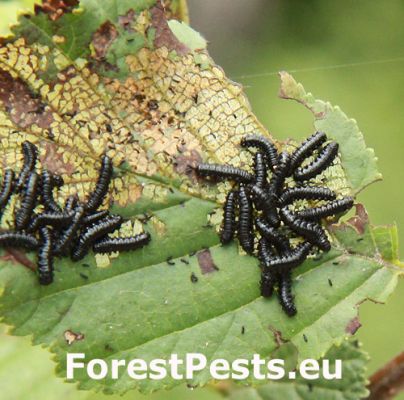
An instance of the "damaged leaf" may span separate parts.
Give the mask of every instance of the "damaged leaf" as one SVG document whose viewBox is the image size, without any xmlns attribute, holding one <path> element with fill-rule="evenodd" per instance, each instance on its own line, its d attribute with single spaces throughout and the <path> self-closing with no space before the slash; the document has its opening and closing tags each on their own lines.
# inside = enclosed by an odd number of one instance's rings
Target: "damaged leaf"
<svg viewBox="0 0 404 400">
<path fill-rule="evenodd" d="M 60 376 L 65 376 L 65 357 L 67 351 L 84 352 L 87 360 L 94 358 L 130 360 L 139 357 L 149 361 L 155 358 L 169 358 L 173 352 L 181 357 L 190 352 L 202 352 L 209 360 L 224 358 L 230 361 L 259 353 L 263 357 L 272 357 L 285 343 L 297 349 L 297 359 L 320 358 L 336 343 L 341 343 L 351 330 L 358 313 L 357 307 L 367 298 L 375 302 L 384 302 L 394 288 L 401 270 L 397 264 L 397 254 L 391 259 L 383 259 L 380 254 L 392 252 L 395 230 L 388 227 L 365 227 L 366 234 L 362 235 L 348 225 L 341 224 L 334 229 L 350 238 L 339 244 L 320 260 L 310 260 L 294 272 L 294 285 L 298 315 L 292 319 L 285 316 L 275 298 L 265 299 L 260 296 L 258 287 L 259 273 L 256 261 L 250 257 L 239 255 L 235 245 L 225 248 L 217 245 L 216 234 L 200 236 L 200 227 L 209 209 L 208 203 L 202 211 L 200 201 L 189 201 L 181 214 L 185 220 L 179 221 L 172 217 L 180 211 L 175 207 L 157 212 L 159 219 L 168 222 L 166 236 L 133 256 L 124 253 L 114 261 L 111 268 L 99 269 L 91 259 L 84 260 L 89 266 L 60 262 L 57 281 L 46 290 L 38 286 L 32 272 L 8 263 L 3 263 L 0 275 L 4 293 L 2 299 L 1 311 L 7 323 L 14 326 L 13 335 L 34 335 L 34 344 L 47 343 L 56 356 Z M 167 378 L 161 381 L 135 381 L 124 375 L 120 380 L 92 380 L 83 372 L 78 371 L 77 379 L 83 389 L 101 389 L 108 392 L 124 392 L 133 388 L 146 392 L 177 385 L 182 382 Z M 210 379 L 209 371 L 202 371 L 188 384 L 204 386 Z M 65 334 L 66 330 L 80 332 L 84 338 L 67 344 Z M 189 250 L 205 247 L 211 250 L 195 254 Z M 378 238 L 383 231 L 383 248 L 379 247 Z M 363 244 L 373 251 L 362 255 Z M 89 277 L 89 281 L 83 280 L 79 274 L 84 271 Z M 198 277 L 196 282 L 191 281 L 190 276 Z M 261 383 L 250 378 L 250 383 L 257 384 Z"/>
<path fill-rule="evenodd" d="M 371 183 L 383 179 L 377 168 L 376 157 L 373 149 L 366 147 L 363 135 L 359 129 L 356 121 L 348 117 L 339 107 L 315 98 L 310 92 L 306 92 L 304 88 L 301 84 L 296 82 L 292 76 L 286 72 L 280 72 L 281 82 L 280 97 L 286 99 L 291 99 L 300 103 L 306 107 L 312 112 L 315 119 L 314 124 L 316 130 L 324 132 L 331 138 L 337 141 L 340 145 L 341 163 L 345 173 L 353 195 L 355 195 Z"/>
<path fill-rule="evenodd" d="M 102 154 L 107 153 L 114 161 L 114 177 L 109 196 L 104 205 L 132 220 L 129 229 L 142 228 L 151 233 L 151 245 L 132 253 L 94 258 L 91 254 L 77 264 L 63 258 L 57 261 L 55 282 L 47 287 L 39 286 L 35 275 L 31 270 L 33 255 L 16 256 L 0 250 L 0 313 L 15 335 L 32 335 L 34 343 L 47 345 L 55 355 L 60 376 L 64 376 L 66 351 L 84 352 L 87 359 L 167 358 L 172 353 L 202 352 L 210 359 L 222 357 L 230 360 L 258 353 L 270 358 L 283 342 L 293 347 L 297 358 L 320 358 L 334 344 L 343 341 L 357 315 L 357 306 L 366 299 L 383 302 L 393 290 L 400 272 L 395 227 L 371 227 L 363 208 L 351 221 L 330 228 L 335 248 L 320 260 L 311 259 L 295 272 L 294 281 L 298 314 L 293 320 L 285 316 L 275 298 L 267 300 L 260 297 L 258 284 L 260 273 L 256 258 L 240 255 L 237 245 L 220 246 L 215 227 L 210 226 L 230 184 L 211 185 L 198 181 L 188 169 L 201 161 L 227 163 L 249 169 L 252 155 L 240 149 L 239 140 L 250 132 L 270 136 L 253 114 L 240 86 L 230 81 L 209 56 L 199 35 L 175 19 L 184 19 L 184 1 L 131 0 L 107 1 L 84 0 L 79 3 L 46 1 L 33 15 L 24 15 L 13 31 L 16 37 L 3 40 L 0 49 L 0 170 L 10 166 L 19 169 L 22 163 L 21 143 L 27 139 L 40 148 L 39 165 L 62 175 L 66 183 L 57 200 L 61 202 L 75 192 L 83 201 L 94 186 Z M 371 159 L 363 159 L 370 165 L 357 173 L 358 163 L 353 154 L 363 152 L 363 138 L 353 143 L 339 122 L 325 131 L 341 144 L 341 159 L 324 178 L 330 186 L 344 194 L 357 191 L 375 179 L 376 173 Z M 80 388 L 122 393 L 134 388 L 147 392 L 180 384 L 170 378 L 160 381 L 134 381 L 127 377 L 95 381 L 79 371 Z M 207 371 L 201 371 L 189 385 L 204 385 L 211 379 Z M 6 211 L 1 228 L 13 226 L 12 207 Z M 65 4 L 61 12 L 53 10 L 56 3 Z"/>
</svg>

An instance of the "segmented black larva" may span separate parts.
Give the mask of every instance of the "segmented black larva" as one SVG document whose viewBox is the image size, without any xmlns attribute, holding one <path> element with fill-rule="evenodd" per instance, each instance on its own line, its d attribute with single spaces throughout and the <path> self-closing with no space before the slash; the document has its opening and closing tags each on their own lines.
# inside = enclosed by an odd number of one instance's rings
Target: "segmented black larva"
<svg viewBox="0 0 404 400">
<path fill-rule="evenodd" d="M 286 152 L 282 152 L 279 157 L 278 164 L 270 180 L 268 187 L 268 192 L 277 198 L 279 197 L 283 188 L 285 180 L 289 173 L 290 165 L 290 155 Z"/>
<path fill-rule="evenodd" d="M 119 251 L 119 252 L 126 251 L 135 250 L 141 248 L 149 243 L 151 238 L 149 234 L 145 232 L 132 237 L 128 237 L 108 238 L 99 241 L 93 245 L 93 251 L 96 253 L 109 253 Z"/>
<path fill-rule="evenodd" d="M 279 288 L 278 295 L 280 303 L 283 309 L 288 316 L 294 316 L 297 312 L 294 302 L 292 292 L 291 285 L 292 287 L 292 281 L 290 269 L 285 271 L 282 271 L 279 275 Z"/>
<path fill-rule="evenodd" d="M 311 179 L 318 175 L 330 166 L 334 160 L 338 153 L 339 147 L 337 142 L 331 142 L 324 147 L 313 161 L 306 166 L 296 169 L 294 173 L 294 179 L 298 181 L 302 181 Z"/>
<path fill-rule="evenodd" d="M 69 196 L 64 205 L 63 209 L 56 202 L 53 196 L 54 188 L 64 186 L 64 181 L 62 177 L 43 168 L 40 177 L 36 171 L 37 150 L 36 146 L 29 142 L 24 142 L 22 148 L 24 159 L 24 165 L 22 170 L 15 180 L 13 170 L 5 170 L 0 191 L 0 216 L 13 194 L 19 193 L 19 202 L 15 208 L 15 230 L 0 232 L 0 247 L 13 247 L 34 250 L 38 249 L 37 258 L 39 280 L 40 284 L 47 285 L 53 281 L 53 256 L 70 256 L 75 260 L 81 259 L 96 240 L 95 249 L 99 251 L 123 251 L 137 249 L 147 244 L 150 240 L 150 235 L 145 233 L 131 237 L 121 238 L 110 238 L 106 236 L 122 224 L 122 218 L 118 216 L 109 216 L 108 210 L 97 210 L 103 201 L 108 189 L 112 174 L 112 162 L 107 156 L 103 157 L 98 179 L 94 192 L 89 197 L 87 204 L 80 203 L 77 195 Z M 37 204 L 41 207 L 34 214 Z M 88 279 L 87 275 L 81 274 L 84 278 Z"/>
<path fill-rule="evenodd" d="M 90 225 L 99 221 L 109 215 L 109 211 L 107 210 L 101 210 L 96 212 L 95 212 L 83 218 L 82 223 L 83 227 L 84 226 Z"/>
<path fill-rule="evenodd" d="M 286 208 L 280 210 L 280 215 L 285 224 L 289 226 L 294 232 L 302 236 L 314 244 L 320 249 L 327 252 L 332 248 L 326 234 L 321 226 L 317 223 L 304 220 L 296 217 L 296 215 Z"/>
<path fill-rule="evenodd" d="M 336 197 L 336 195 L 331 189 L 324 187 L 306 186 L 304 187 L 295 187 L 287 189 L 282 194 L 279 199 L 279 206 L 283 207 L 297 200 L 305 199 L 306 200 L 334 200 Z"/>
<path fill-rule="evenodd" d="M 275 256 L 275 254 L 271 245 L 269 241 L 265 237 L 261 237 L 258 244 L 258 257 L 263 264 L 269 263 L 271 259 Z"/>
<path fill-rule="evenodd" d="M 77 195 L 70 195 L 66 200 L 64 207 L 64 211 L 67 212 L 74 210 L 78 203 L 78 199 Z"/>
<path fill-rule="evenodd" d="M 250 199 L 245 189 L 244 185 L 241 184 L 239 190 L 239 213 L 238 236 L 242 248 L 249 254 L 253 252 L 254 248 L 253 224 L 252 217 L 252 204 Z"/>
<path fill-rule="evenodd" d="M 252 185 L 248 187 L 248 190 L 251 194 L 254 201 L 254 205 L 258 210 L 262 210 L 264 215 L 266 219 L 272 226 L 277 227 L 280 225 L 280 220 L 275 203 L 275 196 L 273 196 L 267 191 L 256 185 Z"/>
<path fill-rule="evenodd" d="M 302 143 L 291 155 L 291 162 L 290 164 L 291 170 L 295 170 L 304 160 L 304 159 L 308 157 L 327 140 L 325 133 L 321 132 L 316 132 L 311 136 L 304 141 Z"/>
<path fill-rule="evenodd" d="M 94 243 L 99 239 L 114 231 L 119 228 L 122 224 L 123 220 L 121 216 L 117 215 L 110 215 L 97 223 L 89 227 L 85 232 L 80 235 L 78 242 L 72 252 L 71 257 L 72 261 L 77 261 L 83 258 Z"/>
<path fill-rule="evenodd" d="M 280 254 L 286 253 L 290 251 L 290 246 L 289 239 L 278 230 L 271 226 L 261 218 L 257 218 L 255 221 L 256 226 L 261 235 L 265 237 L 276 249 L 279 255 Z"/>
<path fill-rule="evenodd" d="M 112 176 L 113 170 L 113 166 L 111 158 L 106 155 L 102 156 L 102 162 L 97 182 L 94 190 L 90 196 L 85 206 L 86 212 L 94 211 L 98 209 L 102 204 L 107 193 L 108 193 L 108 189 Z"/>
<path fill-rule="evenodd" d="M 198 175 L 204 177 L 210 177 L 219 180 L 225 179 L 238 181 L 239 182 L 250 183 L 254 181 L 254 176 L 246 171 L 232 166 L 215 164 L 200 164 L 195 167 L 195 169 Z"/>
<path fill-rule="evenodd" d="M 17 191 L 20 191 L 24 185 L 30 173 L 34 171 L 37 159 L 37 149 L 35 145 L 28 141 L 24 141 L 22 144 L 22 149 L 24 160 L 23 167 L 17 179 L 16 186 Z"/>
<path fill-rule="evenodd" d="M 279 300 L 285 312 L 290 316 L 296 313 L 291 288 L 292 282 L 290 272 L 305 261 L 314 245 L 321 251 L 330 251 L 331 245 L 326 233 L 321 224 L 321 218 L 339 214 L 352 207 L 354 199 L 348 198 L 336 200 L 337 194 L 327 187 L 309 186 L 306 181 L 320 174 L 332 164 L 338 153 L 338 145 L 335 141 L 325 145 L 327 138 L 323 132 L 315 132 L 290 154 L 286 150 L 278 155 L 277 147 L 268 139 L 258 135 L 247 135 L 241 141 L 241 146 L 245 148 L 253 147 L 257 149 L 254 156 L 253 174 L 232 166 L 215 164 L 200 164 L 194 168 L 199 176 L 216 180 L 235 180 L 233 189 L 228 193 L 224 207 L 223 228 L 221 234 L 221 243 L 227 243 L 233 238 L 235 230 L 235 221 L 238 217 L 238 240 L 240 245 L 248 253 L 257 255 L 261 263 L 262 270 L 261 281 L 261 294 L 269 298 L 277 284 L 279 291 Z M 292 212 L 292 204 L 299 200 L 320 200 L 329 202 L 324 205 Z M 290 240 L 294 238 L 305 240 L 292 249 Z M 255 250 L 255 237 L 258 230 L 260 238 Z M 236 195 L 238 199 L 238 216 L 234 206 Z M 309 157 L 313 160 L 308 163 L 304 163 Z"/>
<path fill-rule="evenodd" d="M 262 189 L 265 185 L 266 187 L 267 177 L 267 172 L 265 160 L 264 155 L 260 152 L 255 153 L 254 163 L 255 185 L 256 185 Z"/>
<path fill-rule="evenodd" d="M 261 291 L 262 296 L 269 297 L 273 294 L 274 286 L 278 278 L 277 271 L 272 270 L 264 267 L 261 272 L 261 279 L 260 283 Z M 258 256 L 260 260 L 264 265 L 269 263 L 274 255 L 273 249 L 268 241 L 265 237 L 261 237 L 259 241 L 258 248 Z"/>
<path fill-rule="evenodd" d="M 32 235 L 22 232 L 8 231 L 4 231 L 0 233 L 0 247 L 4 247 L 23 248 L 29 250 L 36 250 L 39 246 L 39 241 Z"/>
<path fill-rule="evenodd" d="M 287 253 L 279 256 L 273 257 L 267 262 L 264 263 L 264 268 L 280 272 L 280 271 L 295 268 L 301 264 L 307 257 L 313 245 L 307 241 L 300 244 L 294 249 Z"/>
<path fill-rule="evenodd" d="M 233 190 L 228 193 L 224 206 L 223 224 L 220 235 L 220 239 L 222 244 L 226 244 L 230 242 L 233 238 L 237 227 L 236 216 L 236 210 L 238 206 L 238 199 L 239 195 L 238 191 Z"/>
<path fill-rule="evenodd" d="M 46 169 L 42 171 L 41 178 L 41 193 L 42 201 L 47 211 L 56 212 L 61 212 L 61 209 L 54 199 L 53 193 L 53 189 L 57 186 L 55 183 L 54 175 Z"/>
<path fill-rule="evenodd" d="M 255 147 L 261 149 L 264 153 L 269 167 L 272 171 L 277 166 L 278 160 L 278 153 L 276 148 L 274 144 L 268 139 L 262 136 L 254 134 L 252 134 L 244 137 L 241 141 L 241 146 L 246 147 Z"/>
<path fill-rule="evenodd" d="M 8 203 L 12 194 L 14 186 L 14 171 L 9 169 L 7 169 L 4 173 L 2 184 L 0 190 L 0 217 L 5 207 Z"/>
<path fill-rule="evenodd" d="M 27 181 L 25 189 L 22 193 L 22 197 L 20 209 L 16 210 L 15 217 L 15 226 L 17 230 L 24 230 L 28 225 L 34 209 L 36 205 L 37 201 L 37 194 L 38 184 L 39 178 L 37 172 L 30 172 Z"/>
<path fill-rule="evenodd" d="M 68 225 L 72 222 L 74 215 L 74 211 L 68 212 L 44 212 L 40 214 L 35 215 L 31 220 L 26 232 L 34 232 L 43 227 L 48 225 L 52 227 L 57 230 L 60 230 Z"/>
<path fill-rule="evenodd" d="M 59 188 L 63 186 L 64 184 L 64 180 L 60 175 L 54 174 L 52 175 L 53 181 L 54 186 Z"/>
<path fill-rule="evenodd" d="M 312 220 L 316 220 L 327 217 L 336 215 L 346 211 L 352 208 L 354 201 L 353 197 L 346 197 L 341 199 L 335 200 L 326 204 L 322 206 L 312 208 L 308 208 L 303 210 L 296 213 L 296 217 L 306 219 Z"/>
<path fill-rule="evenodd" d="M 37 267 L 39 278 L 40 284 L 44 285 L 48 285 L 53 282 L 53 244 L 52 234 L 50 228 L 46 227 L 42 227 L 39 231 L 40 235 L 40 245 L 38 253 Z"/>
<path fill-rule="evenodd" d="M 54 246 L 54 255 L 66 255 L 70 249 L 76 237 L 76 235 L 81 225 L 81 222 L 84 215 L 84 208 L 82 205 L 78 205 L 75 210 L 74 216 L 70 225 L 67 229 L 62 232 Z"/>
<path fill-rule="evenodd" d="M 267 298 L 272 296 L 274 289 L 274 287 L 278 279 L 278 274 L 270 271 L 266 271 L 265 268 L 261 273 L 260 287 L 260 291 L 262 296 Z"/>
</svg>

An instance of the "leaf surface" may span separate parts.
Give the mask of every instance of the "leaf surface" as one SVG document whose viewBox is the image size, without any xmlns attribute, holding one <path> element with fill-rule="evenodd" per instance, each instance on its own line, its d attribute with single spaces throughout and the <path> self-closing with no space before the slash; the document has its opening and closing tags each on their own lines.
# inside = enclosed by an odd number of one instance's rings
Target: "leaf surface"
<svg viewBox="0 0 404 400">
<path fill-rule="evenodd" d="M 255 389 L 251 388 L 235 390 L 229 397 L 230 400 L 276 400 L 280 398 L 294 400 L 354 400 L 365 398 L 368 394 L 366 387 L 366 366 L 368 359 L 367 354 L 351 342 L 345 342 L 339 347 L 333 346 L 325 355 L 325 359 L 329 361 L 331 366 L 330 370 L 333 374 L 335 360 L 342 360 L 342 379 L 337 379 L 329 380 L 322 378 L 311 380 L 304 379 L 298 375 L 296 380 L 290 380 L 274 381 L 268 384 L 262 385 Z M 322 374 L 322 368 L 320 368 L 320 377 Z"/>
<path fill-rule="evenodd" d="M 228 184 L 212 185 L 196 181 L 186 168 L 201 161 L 229 163 L 249 170 L 252 156 L 238 147 L 241 137 L 249 133 L 269 135 L 252 113 L 240 86 L 228 80 L 221 69 L 211 60 L 200 37 L 172 19 L 184 15 L 183 2 L 167 2 L 165 11 L 159 2 L 148 0 L 105 1 L 83 0 L 79 6 L 66 9 L 60 16 L 38 10 L 35 15 L 22 16 L 19 25 L 14 28 L 15 38 L 5 40 L 0 49 L 0 161 L 3 167 L 21 168 L 20 144 L 28 139 L 40 148 L 40 166 L 62 174 L 67 184 L 60 195 L 60 202 L 76 191 L 83 200 L 93 188 L 101 155 L 106 152 L 113 158 L 115 170 L 113 184 L 105 207 L 109 206 L 152 234 L 151 244 L 140 250 L 105 259 L 96 258 L 91 254 L 78 264 L 63 258 L 57 261 L 55 282 L 48 287 L 39 287 L 35 274 L 20 263 L 29 264 L 35 255 L 15 257 L 2 250 L 0 262 L 0 314 L 16 335 L 32 335 L 34 343 L 49 345 L 59 365 L 59 373 L 64 376 L 66 352 L 86 352 L 86 359 L 168 358 L 171 353 L 203 352 L 210 360 L 217 358 L 232 360 L 257 353 L 270 357 L 284 339 L 296 346 L 298 358 L 321 357 L 333 345 L 354 331 L 358 304 L 368 298 L 383 302 L 393 290 L 399 273 L 395 227 L 371 227 L 363 210 L 350 222 L 332 228 L 334 250 L 321 259 L 308 261 L 296 271 L 294 285 L 299 313 L 293 320 L 285 316 L 275 298 L 268 300 L 259 297 L 259 272 L 257 259 L 240 254 L 236 244 L 221 248 L 216 232 L 206 222 L 220 223 L 220 215 L 208 217 L 223 201 Z M 352 146 L 362 152 L 362 142 L 352 143 L 340 124 L 336 124 L 331 136 L 341 143 L 341 162 L 325 178 L 331 187 L 354 192 L 374 179 L 374 170 L 365 168 L 361 179 L 355 174 L 356 163 L 344 161 Z M 133 381 L 125 374 L 118 380 L 95 381 L 80 373 L 76 376 L 81 388 L 123 393 L 133 387 L 148 392 L 177 385 L 186 380 Z M 201 386 L 211 379 L 204 370 L 188 383 Z M 2 227 L 11 226 L 11 208 L 2 220 Z"/>
<path fill-rule="evenodd" d="M 328 137 L 332 138 L 340 144 L 341 162 L 351 188 L 354 195 L 373 182 L 383 179 L 377 168 L 376 158 L 373 149 L 366 147 L 363 135 L 354 119 L 348 117 L 338 106 L 334 106 L 327 102 L 315 98 L 310 92 L 306 92 L 302 84 L 296 82 L 292 76 L 286 72 L 280 72 L 281 86 L 279 94 L 281 98 L 294 100 L 300 103 L 309 109 L 313 114 L 315 119 L 314 123 L 315 129 L 326 133 Z"/>
</svg>

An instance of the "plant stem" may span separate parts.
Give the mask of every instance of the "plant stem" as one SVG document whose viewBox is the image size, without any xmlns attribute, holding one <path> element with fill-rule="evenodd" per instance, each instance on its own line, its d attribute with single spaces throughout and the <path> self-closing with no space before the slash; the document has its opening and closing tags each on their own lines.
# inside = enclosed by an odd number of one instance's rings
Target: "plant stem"
<svg viewBox="0 0 404 400">
<path fill-rule="evenodd" d="M 404 390 L 404 352 L 402 352 L 371 376 L 369 385 L 368 386 L 370 393 L 368 400 L 390 400 Z"/>
</svg>

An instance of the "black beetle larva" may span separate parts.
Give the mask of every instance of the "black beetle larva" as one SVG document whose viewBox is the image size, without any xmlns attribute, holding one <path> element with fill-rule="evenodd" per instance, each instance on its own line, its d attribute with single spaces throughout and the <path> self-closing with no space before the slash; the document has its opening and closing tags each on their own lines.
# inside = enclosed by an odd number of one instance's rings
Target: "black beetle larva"
<svg viewBox="0 0 404 400">
<path fill-rule="evenodd" d="M 256 208 L 263 211 L 265 218 L 271 225 L 275 227 L 279 227 L 280 223 L 280 219 L 278 213 L 275 202 L 275 197 L 268 191 L 263 189 L 257 185 L 253 185 L 248 187 L 249 192 L 250 192 Z"/>
<path fill-rule="evenodd" d="M 39 178 L 37 172 L 30 172 L 28 177 L 26 186 L 22 193 L 22 197 L 21 204 L 20 208 L 16 210 L 15 217 L 15 226 L 17 230 L 24 230 L 28 225 L 32 216 L 35 207 L 37 203 L 37 198 L 38 184 Z"/>
<path fill-rule="evenodd" d="M 238 233 L 238 237 L 241 245 L 244 250 L 248 253 L 252 253 L 254 248 L 253 224 L 252 215 L 253 211 L 251 201 L 243 185 L 240 185 L 239 192 L 239 214 Z"/>
<path fill-rule="evenodd" d="M 277 275 L 275 272 L 268 270 L 263 269 L 262 274 L 261 272 L 260 289 L 261 295 L 264 297 L 271 297 L 273 293 L 274 287 L 275 284 L 277 279 Z"/>
<path fill-rule="evenodd" d="M 297 200 L 333 200 L 336 198 L 336 194 L 328 188 L 323 187 L 307 186 L 301 187 L 295 187 L 287 189 L 283 192 L 279 199 L 279 205 L 282 207 L 291 203 Z"/>
<path fill-rule="evenodd" d="M 254 162 L 255 185 L 256 185 L 261 188 L 265 186 L 267 182 L 267 173 L 265 159 L 262 153 L 260 152 L 255 153 Z"/>
<path fill-rule="evenodd" d="M 84 215 L 84 208 L 82 205 L 78 205 L 75 210 L 75 213 L 70 226 L 65 229 L 67 230 L 62 231 L 56 242 L 54 251 L 55 255 L 66 255 L 72 246 L 73 242 L 76 238 L 77 232 L 79 231 L 82 219 Z"/>
<path fill-rule="evenodd" d="M 35 145 L 28 141 L 24 141 L 22 144 L 22 149 L 24 160 L 23 166 L 21 171 L 17 179 L 16 184 L 16 188 L 19 192 L 24 185 L 30 173 L 34 171 L 37 159 L 37 153 L 38 155 L 37 149 Z"/>
<path fill-rule="evenodd" d="M 331 165 L 331 164 L 337 155 L 339 146 L 336 142 L 331 142 L 324 147 L 318 155 L 311 163 L 306 166 L 298 168 L 294 173 L 294 178 L 298 181 L 302 181 L 311 179 L 318 175 Z"/>
<path fill-rule="evenodd" d="M 222 231 L 221 229 L 220 239 L 222 244 L 226 244 L 232 240 L 234 236 L 236 229 L 237 225 L 236 218 L 236 210 L 238 206 L 238 199 L 239 195 L 238 191 L 230 191 L 227 195 L 223 210 L 224 210 L 223 222 Z"/>
<path fill-rule="evenodd" d="M 221 243 L 228 243 L 234 237 L 235 223 L 237 219 L 238 243 L 246 252 L 259 258 L 262 270 L 261 279 L 261 292 L 264 297 L 269 297 L 277 285 L 279 300 L 285 312 L 291 317 L 297 312 L 292 298 L 290 271 L 304 262 L 315 245 L 320 251 L 328 252 L 332 247 L 323 225 L 322 218 L 337 215 L 351 208 L 353 204 L 353 198 L 337 199 L 337 193 L 324 185 L 326 177 L 320 179 L 321 182 L 307 182 L 327 169 L 338 155 L 338 144 L 334 142 L 327 143 L 326 133 L 316 132 L 304 141 L 292 152 L 284 151 L 279 154 L 276 147 L 269 139 L 259 135 L 248 135 L 242 138 L 240 143 L 243 148 L 253 147 L 257 149 L 254 156 L 253 174 L 231 165 L 201 164 L 194 168 L 200 177 L 213 178 L 211 182 L 222 180 L 233 181 L 233 186 L 227 194 L 224 209 L 221 236 Z M 238 192 L 238 214 L 233 205 Z M 310 200 L 316 200 L 315 207 L 310 204 Z M 310 158 L 312 160 L 305 166 L 304 161 Z M 293 248 L 291 242 L 300 243 Z M 299 204 L 298 201 L 305 201 L 307 204 Z"/>
<path fill-rule="evenodd" d="M 63 208 L 57 204 L 53 196 L 54 188 L 64 186 L 64 181 L 61 176 L 53 173 L 44 168 L 38 173 L 36 169 L 36 164 L 38 151 L 36 146 L 26 140 L 22 146 L 24 165 L 18 177 L 14 180 L 14 172 L 9 169 L 4 171 L 2 183 L 0 190 L 0 215 L 4 210 L 13 194 L 19 195 L 14 208 L 15 231 L 0 231 L 0 247 L 19 248 L 27 250 L 37 250 L 37 258 L 39 282 L 45 285 L 50 284 L 53 280 L 53 256 L 70 256 L 74 260 L 78 260 L 84 257 L 90 247 L 94 244 L 95 250 L 102 252 L 134 250 L 147 244 L 150 240 L 149 234 L 145 233 L 131 237 L 124 237 L 110 238 L 105 236 L 121 226 L 122 220 L 121 216 L 109 215 L 109 210 L 97 210 L 103 201 L 108 190 L 112 174 L 112 160 L 104 155 L 95 189 L 89 197 L 87 203 L 81 203 L 77 195 L 69 195 Z M 80 274 L 87 279 L 86 275 Z"/>
<path fill-rule="evenodd" d="M 268 260 L 264 265 L 264 267 L 275 270 L 276 271 L 280 271 L 295 268 L 301 264 L 307 257 L 313 245 L 307 241 L 300 244 L 294 249 L 286 253 L 284 253 L 278 256 L 275 256 Z"/>
<path fill-rule="evenodd" d="M 288 238 L 276 229 L 268 224 L 261 218 L 257 218 L 255 222 L 257 228 L 260 233 L 277 249 L 278 253 L 285 253 L 290 251 L 290 246 Z"/>
<path fill-rule="evenodd" d="M 40 228 L 45 227 L 43 226 L 49 225 L 53 227 L 57 230 L 60 230 L 65 227 L 72 222 L 74 215 L 74 210 L 69 212 L 44 212 L 40 214 L 34 215 L 31 219 L 29 226 L 27 228 L 27 232 L 36 232 Z"/>
<path fill-rule="evenodd" d="M 314 244 L 320 249 L 326 252 L 330 250 L 331 246 L 326 234 L 322 227 L 317 223 L 309 221 L 304 220 L 296 217 L 296 215 L 291 212 L 286 208 L 282 208 L 280 212 L 281 217 L 285 224 L 291 229 L 298 234 L 302 236 Z"/>
<path fill-rule="evenodd" d="M 85 206 L 86 212 L 94 211 L 100 207 L 105 197 L 108 192 L 108 188 L 112 177 L 113 169 L 112 161 L 110 157 L 105 155 L 102 157 L 102 161 L 97 182 L 95 188 L 89 198 Z"/>
<path fill-rule="evenodd" d="M 37 249 L 39 245 L 39 241 L 32 235 L 22 232 L 8 231 L 0 232 L 0 247 L 4 247 L 23 248 L 29 250 L 33 250 Z"/>
<path fill-rule="evenodd" d="M 198 175 L 204 177 L 211 177 L 218 180 L 225 179 L 229 180 L 233 180 L 246 183 L 250 183 L 254 180 L 254 176 L 246 171 L 242 170 L 242 169 L 231 166 L 215 164 L 200 164 L 195 167 L 195 169 Z"/>
<path fill-rule="evenodd" d="M 291 290 L 292 283 L 291 274 L 289 270 L 287 270 L 280 273 L 279 284 L 279 290 L 278 294 L 280 303 L 283 309 L 288 316 L 292 316 L 295 315 L 297 311 L 293 300 L 292 289 Z"/>
<path fill-rule="evenodd" d="M 241 141 L 241 146 L 246 147 L 255 147 L 261 149 L 264 153 L 266 157 L 269 168 L 272 170 L 277 166 L 278 160 L 278 154 L 277 150 L 275 146 L 269 139 L 259 135 L 252 134 L 244 137 Z"/>
<path fill-rule="evenodd" d="M 283 188 L 285 180 L 289 173 L 290 163 L 290 155 L 286 152 L 282 152 L 279 157 L 278 165 L 271 178 L 268 185 L 268 192 L 277 198 L 281 195 Z"/>
<path fill-rule="evenodd" d="M 332 201 L 322 206 L 310 208 L 305 209 L 296 213 L 296 217 L 300 218 L 312 220 L 316 220 L 327 217 L 336 215 L 346 211 L 352 208 L 354 202 L 353 198 L 349 197 L 345 197 L 345 198 Z"/>
<path fill-rule="evenodd" d="M 1 216 L 4 209 L 8 203 L 10 199 L 13 192 L 14 184 L 14 171 L 9 169 L 7 169 L 4 173 L 4 174 L 0 191 L 0 216 Z"/>
<path fill-rule="evenodd" d="M 293 171 L 296 168 L 301 164 L 303 160 L 312 154 L 316 148 L 320 147 L 327 139 L 325 133 L 321 132 L 316 132 L 311 136 L 304 141 L 302 143 L 291 155 L 291 161 L 290 166 Z"/>
<path fill-rule="evenodd" d="M 54 212 L 61 212 L 61 209 L 54 199 L 53 192 L 54 187 L 58 187 L 57 183 L 58 179 L 55 180 L 55 176 L 46 169 L 42 171 L 41 178 L 41 191 L 42 201 L 44 205 L 46 210 Z"/>
<path fill-rule="evenodd" d="M 119 228 L 123 221 L 121 216 L 117 215 L 110 215 L 99 221 L 95 224 L 86 229 L 79 237 L 78 241 L 75 247 L 72 252 L 71 257 L 73 261 L 77 261 L 83 258 L 87 253 L 90 248 L 98 239 L 103 237 Z"/>
<path fill-rule="evenodd" d="M 53 282 L 53 253 L 52 234 L 50 228 L 46 227 L 43 227 L 39 229 L 41 239 L 40 242 L 40 246 L 38 252 L 38 262 L 37 260 L 38 267 L 38 271 L 39 281 L 41 285 L 48 285 Z"/>
<path fill-rule="evenodd" d="M 258 257 L 263 264 L 268 264 L 275 255 L 274 251 L 273 251 L 271 243 L 264 237 L 259 238 L 258 249 Z"/>
<path fill-rule="evenodd" d="M 135 236 L 131 237 L 106 238 L 97 242 L 93 246 L 94 252 L 99 253 L 107 253 L 119 251 L 119 252 L 126 251 L 135 250 L 140 248 L 146 245 L 150 242 L 150 235 L 147 233 L 142 233 Z"/>
<path fill-rule="evenodd" d="M 109 211 L 107 210 L 101 210 L 92 213 L 86 216 L 82 219 L 82 225 L 85 226 L 90 225 L 97 222 L 102 219 L 108 216 L 109 215 Z"/>
</svg>

